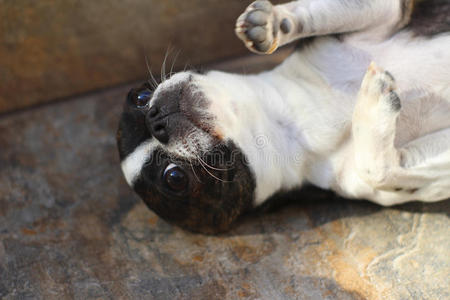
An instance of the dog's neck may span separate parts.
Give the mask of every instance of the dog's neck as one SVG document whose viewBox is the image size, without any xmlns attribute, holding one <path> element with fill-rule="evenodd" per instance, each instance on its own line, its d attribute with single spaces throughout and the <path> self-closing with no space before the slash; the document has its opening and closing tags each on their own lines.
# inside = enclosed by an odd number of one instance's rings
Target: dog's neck
<svg viewBox="0 0 450 300">
<path fill-rule="evenodd" d="M 261 204 L 276 192 L 296 188 L 306 181 L 327 189 L 334 180 L 333 168 L 329 160 L 349 138 L 352 105 L 346 105 L 341 101 L 353 101 L 348 96 L 331 88 L 318 71 L 310 66 L 301 66 L 299 61 L 291 61 L 299 58 L 292 57 L 273 71 L 247 76 L 212 71 L 200 80 L 202 90 L 212 102 L 209 109 L 217 118 L 217 129 L 224 137 L 236 143 L 245 154 L 256 178 L 255 205 Z"/>
</svg>

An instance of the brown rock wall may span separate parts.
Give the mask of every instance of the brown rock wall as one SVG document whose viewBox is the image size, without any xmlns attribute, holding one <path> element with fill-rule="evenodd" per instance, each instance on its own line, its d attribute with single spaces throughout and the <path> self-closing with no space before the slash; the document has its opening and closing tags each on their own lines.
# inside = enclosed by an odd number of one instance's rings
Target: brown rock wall
<svg viewBox="0 0 450 300">
<path fill-rule="evenodd" d="M 234 21 L 251 1 L 237 0 L 98 0 L 94 1 L 82 0 L 66 0 L 62 1 L 48 0 L 31 1 L 27 0 L 15 0 L 13 1 L 0 1 L 0 113 L 34 105 L 55 99 L 136 80 L 148 76 L 144 57 L 147 57 L 154 73 L 158 74 L 167 49 L 172 49 L 172 54 L 169 58 L 169 66 L 178 50 L 179 56 L 174 68 L 183 68 L 186 63 L 194 65 L 248 52 L 234 34 Z"/>
</svg>

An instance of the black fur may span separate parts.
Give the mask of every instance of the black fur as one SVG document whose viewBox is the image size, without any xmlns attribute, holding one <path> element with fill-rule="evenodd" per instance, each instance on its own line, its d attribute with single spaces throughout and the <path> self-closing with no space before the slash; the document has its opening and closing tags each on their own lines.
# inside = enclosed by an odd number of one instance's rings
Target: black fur
<svg viewBox="0 0 450 300">
<path fill-rule="evenodd" d="M 134 103 L 137 96 L 138 91 L 148 87 L 144 84 L 141 88 L 133 89 L 128 93 L 127 98 L 119 124 L 116 138 L 119 152 L 120 159 L 123 160 L 127 155 L 131 153 L 143 142 L 151 138 L 151 134 L 146 128 L 145 124 L 146 110 L 136 107 Z"/>
<path fill-rule="evenodd" d="M 422 36 L 431 36 L 442 33 L 446 32 L 450 32 L 450 0 L 428 0 L 424 1 L 419 1 L 414 8 L 411 18 L 411 20 L 407 28 L 411 30 L 416 34 Z"/>
<path fill-rule="evenodd" d="M 236 219 L 252 207 L 255 182 L 253 177 L 240 150 L 232 143 L 217 145 L 203 160 L 207 161 L 209 157 L 220 155 L 222 159 L 222 163 L 215 163 L 213 167 L 224 170 L 205 169 L 199 162 L 189 162 L 181 157 L 177 158 L 170 156 L 161 148 L 156 149 L 153 155 L 159 159 L 154 159 L 143 169 L 139 180 L 135 183 L 134 188 L 149 208 L 165 220 L 169 222 L 191 231 L 209 234 L 228 231 Z M 173 193 L 167 188 L 163 178 L 162 173 L 167 165 L 174 162 L 182 167 L 189 178 L 188 190 L 179 194 Z"/>
</svg>

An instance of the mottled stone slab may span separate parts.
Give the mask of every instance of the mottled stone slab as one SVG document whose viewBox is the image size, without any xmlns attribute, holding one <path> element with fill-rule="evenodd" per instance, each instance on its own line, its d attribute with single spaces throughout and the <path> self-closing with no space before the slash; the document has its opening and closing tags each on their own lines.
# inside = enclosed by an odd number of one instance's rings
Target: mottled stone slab
<svg viewBox="0 0 450 300">
<path fill-rule="evenodd" d="M 185 232 L 166 223 L 146 208 L 130 190 L 122 177 L 116 152 L 114 134 L 124 97 L 129 87 L 125 86 L 0 118 L 0 299 L 348 299 L 450 299 L 450 201 L 431 204 L 412 204 L 391 208 L 384 208 L 362 201 L 346 201 L 324 191 L 309 190 L 291 195 L 292 203 L 276 210 L 247 216 L 229 233 L 219 236 L 206 236 Z"/>
<path fill-rule="evenodd" d="M 13 110 L 92 90 L 111 86 L 145 77 L 147 72 L 145 57 L 147 57 L 155 76 L 159 76 L 161 66 L 167 50 L 171 50 L 168 61 L 168 70 L 178 52 L 175 69 L 182 68 L 187 64 L 198 64 L 246 53 L 246 49 L 234 34 L 234 24 L 237 17 L 251 1 L 233 0 L 222 1 L 218 0 L 123 0 L 119 1 L 105 0 L 86 1 L 72 0 L 57 1 L 49 0 L 30 1 L 26 0 L 0 1 L 0 112 Z"/>
</svg>

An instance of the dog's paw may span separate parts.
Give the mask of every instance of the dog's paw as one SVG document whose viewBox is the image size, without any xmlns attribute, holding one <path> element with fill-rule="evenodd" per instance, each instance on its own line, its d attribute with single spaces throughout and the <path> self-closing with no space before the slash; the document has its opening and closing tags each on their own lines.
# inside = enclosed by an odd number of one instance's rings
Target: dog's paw
<svg viewBox="0 0 450 300">
<path fill-rule="evenodd" d="M 268 0 L 259 0 L 252 3 L 241 16 L 237 19 L 235 31 L 237 35 L 245 44 L 247 48 L 256 53 L 261 54 L 271 54 L 277 49 L 279 44 L 278 33 L 281 25 L 279 23 L 276 17 L 274 7 Z"/>
<path fill-rule="evenodd" d="M 388 111 L 396 113 L 401 110 L 401 103 L 400 99 L 395 91 L 396 89 L 396 85 L 394 77 L 388 72 L 375 65 L 376 64 L 372 62 L 369 67 L 363 80 L 361 88 L 361 94 L 366 101 L 370 101 L 372 105 L 382 106 L 388 109 Z"/>
</svg>

